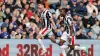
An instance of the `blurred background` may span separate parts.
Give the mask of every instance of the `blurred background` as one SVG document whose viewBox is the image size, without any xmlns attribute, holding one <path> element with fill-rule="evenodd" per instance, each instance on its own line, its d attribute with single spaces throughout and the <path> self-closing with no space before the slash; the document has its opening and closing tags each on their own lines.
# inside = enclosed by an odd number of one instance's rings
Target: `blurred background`
<svg viewBox="0 0 100 56">
<path fill-rule="evenodd" d="M 62 21 L 63 21 L 61 13 L 63 12 L 59 11 L 63 8 L 65 8 L 69 10 L 71 15 L 72 16 L 74 25 L 73 26 L 74 30 L 73 34 L 75 35 L 76 39 L 100 39 L 100 0 L 0 0 L 0 39 L 36 39 L 37 33 L 35 29 L 38 25 L 39 28 L 42 28 L 43 24 L 42 26 L 43 23 L 40 17 L 40 14 L 38 13 L 37 4 L 39 1 L 43 1 L 45 4 L 45 8 L 49 10 L 52 14 L 52 16 L 57 28 L 57 32 L 54 32 L 54 33 L 56 37 L 56 38 L 60 38 L 60 37 L 62 34 L 64 28 L 63 25 Z M 49 39 L 46 37 L 48 36 L 44 37 L 44 39 Z"/>
</svg>

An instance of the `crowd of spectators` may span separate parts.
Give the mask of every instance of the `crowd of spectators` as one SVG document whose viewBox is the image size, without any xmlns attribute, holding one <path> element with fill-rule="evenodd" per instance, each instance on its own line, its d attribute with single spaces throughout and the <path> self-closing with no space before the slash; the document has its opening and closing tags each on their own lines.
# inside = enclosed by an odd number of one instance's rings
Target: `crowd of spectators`
<svg viewBox="0 0 100 56">
<path fill-rule="evenodd" d="M 38 13 L 39 11 L 37 7 L 37 5 L 38 1 L 36 0 L 37 1 L 31 0 L 0 0 L 0 39 L 35 39 L 38 31 L 36 31 L 36 27 L 42 28 L 43 27 L 41 17 L 40 19 L 40 14 Z M 62 1 L 64 0 L 60 1 L 65 4 L 65 7 L 64 6 L 60 4 L 60 2 L 52 4 L 47 3 L 47 0 L 43 1 L 45 2 L 46 7 L 52 14 L 52 16 L 57 27 L 57 29 L 56 33 L 53 33 L 58 37 L 60 37 L 61 36 L 64 29 L 62 25 L 61 24 L 62 22 L 61 21 L 63 20 L 60 14 L 61 14 L 61 11 L 59 11 L 63 8 L 67 8 L 69 10 L 70 10 L 71 15 L 73 19 L 73 21 L 74 25 L 73 23 L 74 32 L 73 32 L 76 37 L 76 39 L 100 39 L 100 0 L 66 0 Z M 39 28 L 38 30 L 40 30 Z"/>
</svg>

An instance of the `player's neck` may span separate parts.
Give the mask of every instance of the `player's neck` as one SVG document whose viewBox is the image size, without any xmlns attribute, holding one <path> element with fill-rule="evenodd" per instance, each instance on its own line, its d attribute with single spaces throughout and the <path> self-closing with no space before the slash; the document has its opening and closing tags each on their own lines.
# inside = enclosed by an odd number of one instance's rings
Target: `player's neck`
<svg viewBox="0 0 100 56">
<path fill-rule="evenodd" d="M 43 8 L 42 12 L 43 12 L 47 9 Z"/>
</svg>

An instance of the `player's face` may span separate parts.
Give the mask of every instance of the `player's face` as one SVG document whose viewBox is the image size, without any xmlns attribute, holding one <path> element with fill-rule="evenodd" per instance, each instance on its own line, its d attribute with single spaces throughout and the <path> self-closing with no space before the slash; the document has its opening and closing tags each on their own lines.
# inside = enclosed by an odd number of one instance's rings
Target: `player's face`
<svg viewBox="0 0 100 56">
<path fill-rule="evenodd" d="M 37 8 L 39 9 L 37 9 L 38 13 L 41 13 L 41 9 Z"/>
<path fill-rule="evenodd" d="M 38 4 L 38 8 L 41 12 L 43 9 L 43 5 L 42 4 Z"/>
</svg>

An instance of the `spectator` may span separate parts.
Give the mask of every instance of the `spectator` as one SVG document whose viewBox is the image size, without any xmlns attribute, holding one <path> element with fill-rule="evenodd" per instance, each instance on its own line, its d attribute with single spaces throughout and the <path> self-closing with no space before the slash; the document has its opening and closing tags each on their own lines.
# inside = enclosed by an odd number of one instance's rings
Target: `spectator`
<svg viewBox="0 0 100 56">
<path fill-rule="evenodd" d="M 1 6 L 0 9 L 0 19 L 1 19 L 5 18 L 5 14 L 1 11 Z"/>
<path fill-rule="evenodd" d="M 11 33 L 11 31 L 15 31 L 15 29 L 13 23 L 10 23 L 8 27 L 8 32 Z"/>
<path fill-rule="evenodd" d="M 81 33 L 78 31 L 76 31 L 76 39 L 87 39 L 89 37 L 85 36 L 84 32 L 85 34 L 85 30 L 82 30 Z"/>
<path fill-rule="evenodd" d="M 5 2 L 5 7 L 8 8 L 10 8 L 11 13 L 13 10 L 13 4 L 12 6 L 13 0 L 7 0 L 6 4 Z"/>
<path fill-rule="evenodd" d="M 60 26 L 60 21 L 58 19 L 56 22 L 56 26 L 59 30 Z"/>
<path fill-rule="evenodd" d="M 17 28 L 15 34 L 15 38 L 17 39 L 21 39 L 21 29 Z M 18 37 L 17 38 L 17 36 L 18 36 Z"/>
<path fill-rule="evenodd" d="M 12 22 L 14 26 L 15 29 L 18 28 L 18 24 L 16 23 L 17 19 L 16 17 L 12 17 Z"/>
<path fill-rule="evenodd" d="M 26 15 L 24 19 L 26 22 L 25 23 L 26 27 L 30 28 L 28 27 L 30 27 L 30 23 L 28 17 Z M 23 27 L 24 27 L 24 26 L 23 25 Z"/>
<path fill-rule="evenodd" d="M 0 29 L 2 25 L 4 23 L 2 18 L 1 20 L 0 18 Z"/>
<path fill-rule="evenodd" d="M 9 33 L 7 32 L 7 28 L 6 27 L 2 27 L 1 31 L 2 29 L 2 31 L 0 35 L 0 38 L 3 39 L 10 39 L 11 38 Z"/>
<path fill-rule="evenodd" d="M 34 34 L 36 32 L 35 29 L 37 26 L 35 23 L 31 22 L 30 23 L 30 34 L 32 32 Z"/>
<path fill-rule="evenodd" d="M 61 15 L 58 16 L 58 21 L 57 22 L 58 24 L 57 25 L 58 27 L 62 25 L 64 25 L 64 17 Z"/>
<path fill-rule="evenodd" d="M 4 0 L 0 0 L 0 4 L 1 6 L 4 2 Z"/>
<path fill-rule="evenodd" d="M 32 31 L 29 35 L 29 39 L 33 39 L 34 37 Z"/>
<path fill-rule="evenodd" d="M 25 4 L 25 7 L 24 7 L 28 12 L 29 6 L 29 4 Z"/>
<path fill-rule="evenodd" d="M 26 21 L 27 20 L 23 19 L 21 24 L 23 29 L 27 28 L 26 27 L 26 23 L 25 25 Z"/>
<path fill-rule="evenodd" d="M 61 26 L 59 30 L 58 28 L 56 35 L 57 33 L 57 38 L 61 37 L 65 29 L 64 30 L 64 26 Z"/>
<path fill-rule="evenodd" d="M 75 22 L 76 27 L 75 25 L 76 30 L 80 29 L 78 30 L 84 29 L 83 22 L 82 21 L 82 17 L 78 16 L 78 19 L 76 16 L 76 24 Z M 75 19 L 75 18 L 74 17 L 74 19 Z"/>
<path fill-rule="evenodd" d="M 91 2 L 93 3 L 92 4 L 97 7 L 97 1 L 95 0 Z"/>
<path fill-rule="evenodd" d="M 85 7 L 88 3 L 88 0 L 83 0 L 84 5 Z"/>
<path fill-rule="evenodd" d="M 21 10 L 22 7 L 21 2 L 20 0 L 17 0 L 14 6 L 14 10 L 16 10 L 16 13 L 18 17 L 18 14 Z"/>
<path fill-rule="evenodd" d="M 6 8 L 5 12 L 6 18 L 8 18 L 11 22 L 12 18 L 11 20 L 12 16 L 11 18 L 10 8 Z"/>
<path fill-rule="evenodd" d="M 20 34 L 22 34 L 23 30 L 23 25 L 21 23 L 18 27 L 20 30 Z"/>
<path fill-rule="evenodd" d="M 17 19 L 19 16 L 19 11 L 17 9 L 13 9 L 15 10 L 13 11 L 12 16 L 16 17 Z"/>
<path fill-rule="evenodd" d="M 15 37 L 15 39 L 21 39 L 21 36 L 18 34 L 16 34 Z"/>
<path fill-rule="evenodd" d="M 26 15 L 26 11 L 27 13 L 26 9 L 22 9 L 20 16 L 21 16 L 21 20 L 22 18 L 23 20 Z"/>
<path fill-rule="evenodd" d="M 12 30 L 10 34 L 11 39 L 15 39 L 15 31 Z"/>
<path fill-rule="evenodd" d="M 97 20 L 95 10 L 92 14 L 92 15 L 89 19 L 91 27 L 92 26 L 95 24 L 96 20 Z"/>
<path fill-rule="evenodd" d="M 26 3 L 27 5 L 27 0 L 21 0 L 22 9 L 23 8 L 25 8 Z"/>
<path fill-rule="evenodd" d="M 66 3 L 67 5 L 69 0 L 60 0 L 61 2 L 61 6 L 64 8 L 66 8 Z"/>
<path fill-rule="evenodd" d="M 98 35 L 97 40 L 100 40 L 100 36 L 99 37 Z"/>
<path fill-rule="evenodd" d="M 96 6 L 95 6 L 90 2 L 88 2 L 87 6 L 86 6 L 88 14 L 89 15 L 91 15 L 95 9 L 96 15 L 98 15 L 98 10 Z"/>
<path fill-rule="evenodd" d="M 27 39 L 27 37 L 26 30 L 23 30 L 22 33 L 21 39 Z"/>
<path fill-rule="evenodd" d="M 81 14 L 79 15 L 84 16 L 87 12 L 86 5 L 85 7 L 82 1 L 80 2 L 80 6 L 78 6 L 78 14 Z"/>
<path fill-rule="evenodd" d="M 91 30 L 87 32 L 87 35 L 88 39 L 93 39 L 92 31 Z"/>
<path fill-rule="evenodd" d="M 26 14 L 27 14 L 29 21 L 33 15 L 31 7 Z"/>
<path fill-rule="evenodd" d="M 89 19 L 87 15 L 85 15 L 82 20 L 83 24 L 85 28 L 89 28 L 90 27 L 90 23 Z"/>
<path fill-rule="evenodd" d="M 56 24 L 56 16 L 55 11 L 53 14 L 52 12 L 52 16 L 55 24 Z"/>
<path fill-rule="evenodd" d="M 78 12 L 77 0 L 76 2 L 76 0 L 72 0 L 72 4 L 71 9 L 72 15 L 75 14 L 79 13 Z"/>
<path fill-rule="evenodd" d="M 40 18 L 39 17 L 35 12 L 34 10 L 33 15 L 31 19 L 35 20 L 34 24 L 35 22 L 36 24 L 39 23 L 40 19 L 39 21 Z"/>
<path fill-rule="evenodd" d="M 31 2 L 30 5 L 30 9 L 31 7 L 32 11 L 36 11 L 35 7 L 36 9 L 35 4 L 36 3 Z"/>
<path fill-rule="evenodd" d="M 6 19 L 2 25 L 2 27 L 6 27 L 7 28 L 9 24 L 9 19 Z"/>
<path fill-rule="evenodd" d="M 22 6 L 21 4 L 21 0 L 16 0 L 15 7 L 16 8 L 19 10 L 21 10 Z"/>
<path fill-rule="evenodd" d="M 95 34 L 98 34 L 96 35 L 100 36 L 100 25 L 99 27 L 100 23 L 97 19 L 95 26 L 94 24 L 92 27 L 91 27 Z"/>
<path fill-rule="evenodd" d="M 1 9 L 4 14 L 5 11 L 5 5 L 3 4 Z"/>
</svg>

